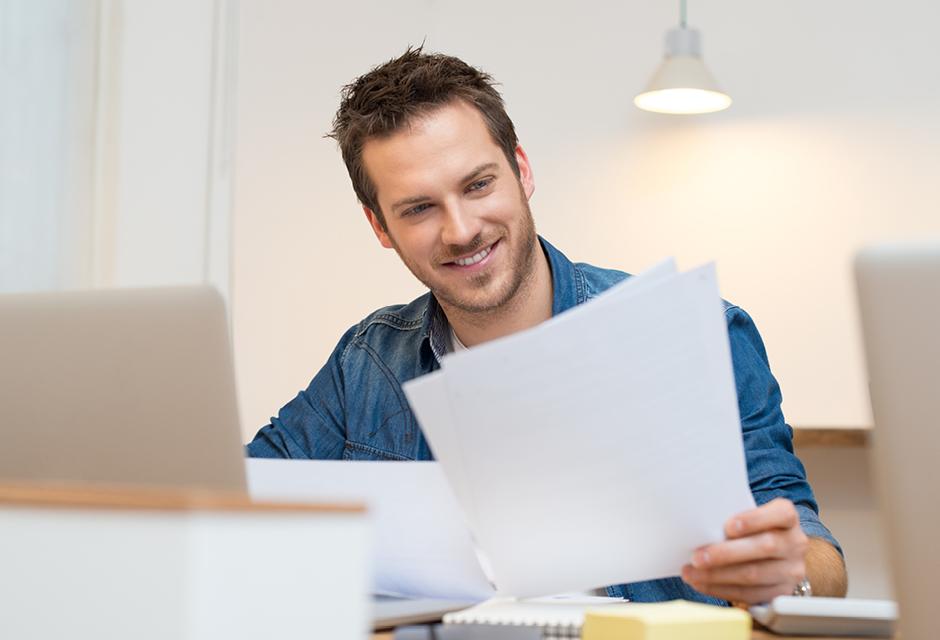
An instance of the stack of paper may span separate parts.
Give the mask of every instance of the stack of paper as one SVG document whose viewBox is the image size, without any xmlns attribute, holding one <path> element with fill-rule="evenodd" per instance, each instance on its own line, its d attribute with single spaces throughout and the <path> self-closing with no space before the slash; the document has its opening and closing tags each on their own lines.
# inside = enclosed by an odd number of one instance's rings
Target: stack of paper
<svg viewBox="0 0 940 640">
<path fill-rule="evenodd" d="M 755 506 L 748 485 L 727 330 L 713 265 L 680 274 L 668 261 L 535 328 L 443 358 L 441 370 L 403 385 L 405 392 L 453 491 L 500 594 L 527 597 L 677 575 L 697 546 L 723 539 L 723 524 L 730 516 Z"/>
</svg>

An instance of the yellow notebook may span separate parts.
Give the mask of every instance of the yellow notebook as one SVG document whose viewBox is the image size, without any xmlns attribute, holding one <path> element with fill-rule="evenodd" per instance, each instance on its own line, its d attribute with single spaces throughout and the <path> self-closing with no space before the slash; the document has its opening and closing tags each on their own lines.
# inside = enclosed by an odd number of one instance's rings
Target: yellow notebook
<svg viewBox="0 0 940 640">
<path fill-rule="evenodd" d="M 714 606 L 679 600 L 661 603 L 629 603 L 586 612 L 582 629 L 581 640 L 749 640 L 751 631 L 751 616 L 741 609 Z"/>
</svg>

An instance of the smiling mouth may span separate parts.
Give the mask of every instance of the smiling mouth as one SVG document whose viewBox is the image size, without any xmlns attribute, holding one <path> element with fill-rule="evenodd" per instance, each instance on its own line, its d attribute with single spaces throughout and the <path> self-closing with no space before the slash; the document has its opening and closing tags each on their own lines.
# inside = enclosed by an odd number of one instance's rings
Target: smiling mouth
<svg viewBox="0 0 940 640">
<path fill-rule="evenodd" d="M 493 250 L 497 243 L 494 243 L 470 256 L 453 260 L 450 264 L 456 265 L 462 267 L 469 267 L 478 264 L 487 258 Z"/>
<path fill-rule="evenodd" d="M 453 261 L 460 266 L 469 266 L 478 263 L 484 259 L 490 253 L 491 249 L 488 247 L 468 258 L 458 259 Z"/>
</svg>

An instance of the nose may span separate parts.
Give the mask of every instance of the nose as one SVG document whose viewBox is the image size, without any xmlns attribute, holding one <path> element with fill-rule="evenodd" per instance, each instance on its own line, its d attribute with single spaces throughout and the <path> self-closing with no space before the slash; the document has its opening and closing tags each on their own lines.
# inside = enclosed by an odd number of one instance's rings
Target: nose
<svg viewBox="0 0 940 640">
<path fill-rule="evenodd" d="M 479 219 L 459 203 L 452 203 L 445 206 L 445 214 L 443 218 L 443 225 L 441 231 L 441 240 L 444 245 L 467 246 L 480 235 L 482 225 Z"/>
</svg>

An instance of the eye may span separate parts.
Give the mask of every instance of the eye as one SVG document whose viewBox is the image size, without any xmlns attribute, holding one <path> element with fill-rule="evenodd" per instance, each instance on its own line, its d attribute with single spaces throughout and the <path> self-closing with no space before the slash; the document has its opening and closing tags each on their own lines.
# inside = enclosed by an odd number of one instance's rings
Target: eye
<svg viewBox="0 0 940 640">
<path fill-rule="evenodd" d="M 402 212 L 401 216 L 403 217 L 420 214 L 430 207 L 431 205 L 427 203 L 422 203 L 417 205 Z"/>
<path fill-rule="evenodd" d="M 493 182 L 493 178 L 488 177 L 475 181 L 471 183 L 467 186 L 466 191 L 470 192 L 483 190 L 487 187 Z"/>
</svg>

